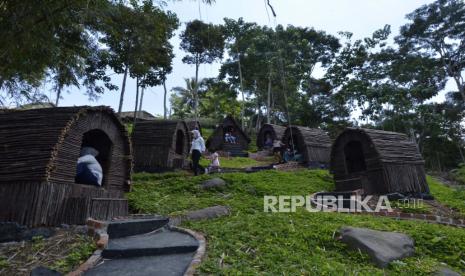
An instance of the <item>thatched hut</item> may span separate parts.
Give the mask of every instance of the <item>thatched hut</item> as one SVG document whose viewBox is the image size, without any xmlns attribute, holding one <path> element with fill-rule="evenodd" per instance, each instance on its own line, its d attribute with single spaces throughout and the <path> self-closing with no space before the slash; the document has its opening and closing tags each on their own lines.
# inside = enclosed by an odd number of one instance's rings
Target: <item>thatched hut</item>
<svg viewBox="0 0 465 276">
<path fill-rule="evenodd" d="M 398 133 L 369 129 L 348 128 L 338 136 L 332 147 L 331 156 L 331 169 L 334 175 L 337 191 L 347 191 L 359 189 L 363 189 L 365 194 L 385 194 L 394 192 L 407 193 L 429 193 L 429 189 L 426 181 L 424 165 L 424 161 L 417 148 L 415 143 L 410 141 L 406 135 Z"/>
<path fill-rule="evenodd" d="M 304 163 L 315 167 L 324 166 L 329 164 L 329 160 L 331 145 L 331 141 L 327 133 L 320 129 L 309 128 L 298 126 L 290 126 L 292 127 L 287 127 L 283 136 L 282 141 L 286 146 L 288 148 L 294 149 L 303 156 Z"/>
<path fill-rule="evenodd" d="M 134 128 L 132 139 L 134 151 L 134 171 L 157 172 L 179 168 L 183 168 L 187 164 L 187 160 L 190 144 L 190 138 L 187 126 L 184 121 L 166 120 L 153 120 L 151 121 L 137 122 Z"/>
<path fill-rule="evenodd" d="M 206 143 L 206 147 L 211 151 L 215 151 L 219 150 L 228 151 L 235 155 L 235 154 L 240 155 L 242 151 L 246 151 L 251 140 L 248 136 L 231 116 L 227 116 L 219 126 L 215 129 L 213 133 L 208 139 Z M 232 135 L 236 138 L 236 144 L 230 144 L 225 141 L 225 135 L 228 133 Z"/>
<path fill-rule="evenodd" d="M 70 224 L 83 224 L 88 217 L 99 219 L 108 219 L 115 216 L 128 215 L 127 202 L 124 198 L 124 192 L 129 189 L 131 173 L 131 148 L 129 138 L 125 128 L 109 107 L 58 107 L 57 108 L 37 109 L 22 111 L 10 111 L 0 114 L 0 220 L 17 222 L 28 226 Z M 101 187 L 75 183 L 77 162 L 82 146 L 92 146 L 101 153 L 96 157 L 103 169 L 103 182 Z"/>
<path fill-rule="evenodd" d="M 122 122 L 123 121 L 125 123 L 133 123 L 134 121 L 134 111 L 128 111 L 124 112 L 121 112 L 121 114 L 119 116 Z M 152 120 L 156 119 L 156 117 L 150 113 L 146 111 L 137 111 L 136 116 L 137 114 L 137 120 L 140 121 Z"/>
<path fill-rule="evenodd" d="M 287 127 L 271 124 L 264 124 L 261 128 L 257 135 L 256 142 L 256 144 L 259 149 L 263 149 L 265 145 L 265 143 L 268 138 L 268 137 L 273 141 L 277 139 L 277 140 L 281 140 L 285 132 L 286 128 Z"/>
</svg>

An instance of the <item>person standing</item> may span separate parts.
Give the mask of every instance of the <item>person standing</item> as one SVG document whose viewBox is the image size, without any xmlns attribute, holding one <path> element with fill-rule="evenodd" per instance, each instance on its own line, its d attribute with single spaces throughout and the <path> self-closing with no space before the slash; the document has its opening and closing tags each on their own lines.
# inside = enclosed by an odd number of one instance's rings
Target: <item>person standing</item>
<svg viewBox="0 0 465 276">
<path fill-rule="evenodd" d="M 280 164 L 283 162 L 282 153 L 282 147 L 285 145 L 279 139 L 275 139 L 273 142 L 273 152 L 276 162 L 276 163 Z"/>
<path fill-rule="evenodd" d="M 202 153 L 206 151 L 204 139 L 201 136 L 199 131 L 198 130 L 194 130 L 192 131 L 193 135 L 193 139 L 190 151 L 192 161 L 193 165 L 192 167 L 194 172 L 194 175 L 196 176 L 198 175 L 199 167 L 199 163 Z"/>
</svg>

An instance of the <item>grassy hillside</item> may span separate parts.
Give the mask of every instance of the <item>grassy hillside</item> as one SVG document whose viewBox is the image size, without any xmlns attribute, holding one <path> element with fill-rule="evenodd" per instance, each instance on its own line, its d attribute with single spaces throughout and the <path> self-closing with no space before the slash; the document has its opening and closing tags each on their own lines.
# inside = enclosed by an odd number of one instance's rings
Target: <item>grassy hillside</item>
<svg viewBox="0 0 465 276">
<path fill-rule="evenodd" d="M 134 176 L 134 191 L 128 194 L 132 209 L 145 213 L 157 213 L 167 215 L 179 214 L 187 210 L 192 210 L 215 205 L 227 205 L 232 207 L 232 216 L 212 220 L 186 223 L 182 226 L 204 233 L 207 238 L 207 257 L 200 267 L 201 274 L 244 275 L 264 274 L 273 275 L 382 275 L 386 273 L 398 275 L 427 274 L 433 273 L 440 263 L 445 263 L 458 270 L 465 271 L 465 230 L 420 222 L 402 221 L 365 215 L 353 215 L 330 213 L 310 213 L 303 209 L 299 209 L 294 213 L 263 213 L 263 195 L 306 195 L 318 191 L 333 189 L 332 177 L 325 171 L 314 171 L 304 170 L 295 172 L 265 171 L 253 174 L 238 173 L 221 175 L 229 185 L 223 189 L 215 191 L 206 191 L 199 189 L 198 184 L 212 176 L 187 177 L 185 173 L 175 173 L 155 175 L 145 174 Z M 383 230 L 397 231 L 409 234 L 416 240 L 416 256 L 397 262 L 384 270 L 378 269 L 370 263 L 367 256 L 359 252 L 350 250 L 343 244 L 333 238 L 340 226 L 355 226 Z M 432 187 L 433 193 L 444 193 L 433 182 Z"/>
</svg>

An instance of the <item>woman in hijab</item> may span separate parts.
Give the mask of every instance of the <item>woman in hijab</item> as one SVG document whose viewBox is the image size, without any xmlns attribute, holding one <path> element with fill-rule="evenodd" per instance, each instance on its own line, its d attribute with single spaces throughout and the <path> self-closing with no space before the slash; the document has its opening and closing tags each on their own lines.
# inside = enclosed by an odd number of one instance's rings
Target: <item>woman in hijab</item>
<svg viewBox="0 0 465 276">
<path fill-rule="evenodd" d="M 193 135 L 193 139 L 190 151 L 191 157 L 193 164 L 193 168 L 195 176 L 199 175 L 198 174 L 199 168 L 199 163 L 202 153 L 206 151 L 204 139 L 201 136 L 199 131 L 198 130 L 194 130 L 192 131 Z"/>
</svg>

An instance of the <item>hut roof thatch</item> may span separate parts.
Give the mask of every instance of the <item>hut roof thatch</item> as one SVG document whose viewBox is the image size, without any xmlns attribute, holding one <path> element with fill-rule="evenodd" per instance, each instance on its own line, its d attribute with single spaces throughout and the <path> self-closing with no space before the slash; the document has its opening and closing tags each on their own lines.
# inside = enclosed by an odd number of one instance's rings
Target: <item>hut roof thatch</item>
<svg viewBox="0 0 465 276">
<path fill-rule="evenodd" d="M 323 164 L 328 164 L 329 160 L 331 144 L 331 140 L 327 134 L 327 133 L 320 129 L 317 129 L 299 126 L 286 127 L 287 128 L 283 137 L 283 143 L 288 146 L 291 141 L 291 136 L 298 141 L 293 141 L 297 148 L 303 151 L 304 157 L 306 163 L 317 162 Z"/>
<path fill-rule="evenodd" d="M 274 141 L 276 139 L 281 140 L 285 132 L 286 128 L 286 127 L 278 125 L 272 124 L 264 124 L 260 129 L 260 130 L 257 134 L 257 138 L 256 143 L 258 148 L 263 148 L 267 133 L 269 133 L 273 136 L 271 137 Z"/>
<path fill-rule="evenodd" d="M 336 183 L 337 190 L 346 190 L 362 188 L 367 193 L 381 194 L 393 192 L 410 193 L 428 193 L 429 191 L 424 170 L 424 161 L 415 143 L 410 140 L 406 134 L 371 129 L 353 128 L 348 128 L 339 135 L 332 146 L 331 155 L 331 167 Z"/>
<path fill-rule="evenodd" d="M 182 167 L 186 161 L 189 150 L 190 140 L 186 123 L 184 121 L 168 120 L 151 120 L 136 123 L 133 134 L 133 138 L 135 165 L 135 171 L 142 171 L 153 172 L 173 168 Z"/>
<path fill-rule="evenodd" d="M 57 166 L 69 166 L 59 159 L 59 153 L 68 155 L 72 160 L 65 162 L 74 167 L 69 173 L 69 178 L 74 179 L 75 166 L 81 145 L 79 140 L 77 147 L 69 147 L 63 142 L 71 142 L 66 139 L 71 132 L 83 130 L 87 127 L 92 129 L 92 125 L 84 127 L 79 124 L 82 117 L 92 114 L 95 120 L 100 118 L 100 122 L 94 121 L 95 127 L 105 121 L 117 126 L 119 133 L 127 142 L 126 147 L 128 171 L 127 177 L 130 177 L 131 164 L 129 138 L 126 130 L 115 115 L 111 108 L 102 106 L 96 107 L 64 107 L 26 110 L 22 111 L 16 110 L 11 110 L 0 114 L 0 157 L 0 182 L 8 183 L 20 181 L 49 181 L 57 170 Z M 54 177 L 66 178 L 62 175 Z M 68 174 L 62 170 L 61 174 Z"/>
</svg>

